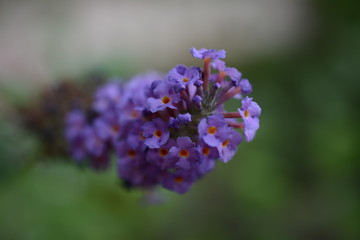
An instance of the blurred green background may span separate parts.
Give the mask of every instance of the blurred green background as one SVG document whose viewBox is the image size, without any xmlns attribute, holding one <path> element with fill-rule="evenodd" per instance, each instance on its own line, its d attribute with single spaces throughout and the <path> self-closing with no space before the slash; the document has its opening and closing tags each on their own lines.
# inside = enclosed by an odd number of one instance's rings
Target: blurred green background
<svg viewBox="0 0 360 240">
<path fill-rule="evenodd" d="M 301 41 L 290 39 L 286 47 L 277 46 L 275 51 L 270 50 L 263 54 L 252 50 L 238 55 L 236 46 L 249 38 L 225 40 L 221 29 L 213 30 L 220 36 L 203 43 L 194 35 L 196 47 L 213 47 L 226 49 L 229 57 L 228 65 L 237 67 L 253 84 L 254 91 L 252 95 L 262 108 L 261 127 L 254 141 L 240 145 L 236 157 L 228 164 L 218 164 L 216 169 L 198 183 L 184 196 L 162 190 L 166 202 L 157 206 L 149 206 L 141 202 L 142 195 L 140 191 L 127 191 L 121 188 L 117 180 L 114 168 L 107 173 L 96 173 L 87 169 L 80 169 L 68 161 L 62 161 L 57 156 L 47 157 L 41 153 L 43 146 L 36 136 L 20 126 L 15 106 L 36 99 L 40 91 L 59 77 L 69 74 L 80 78 L 93 69 L 86 65 L 72 66 L 70 70 L 62 65 L 52 70 L 52 79 L 39 81 L 20 81 L 22 77 L 5 71 L 7 62 L 2 61 L 0 91 L 0 239 L 339 239 L 360 239 L 360 188 L 359 161 L 360 45 L 360 15 L 356 1 L 292 1 L 306 6 L 301 19 L 307 23 L 298 30 Z M 187 48 L 173 47 L 182 54 L 172 56 L 169 64 L 166 53 L 149 50 L 140 53 L 155 59 L 154 66 L 147 62 L 137 64 L 137 57 L 118 58 L 108 55 L 99 63 L 95 61 L 89 65 L 104 70 L 107 75 L 113 74 L 128 77 L 137 72 L 156 67 L 160 70 L 167 71 L 175 64 L 201 64 L 192 60 Z M 286 31 L 275 31 L 268 32 L 286 38 Z M 238 106 L 238 101 L 232 101 L 227 107 L 232 110 Z M 210 1 L 206 7 L 215 9 L 220 6 Z M 162 1 L 156 1 L 155 8 L 162 10 Z M 236 21 L 228 28 L 236 30 L 238 26 Z M 3 1 L 1 6 L 9 6 L 11 2 Z M 61 64 L 61 55 L 53 62 Z M 160 41 L 163 36 L 150 36 Z M 191 4 L 185 1 L 181 3 L 191 8 Z M 57 52 L 63 51 L 54 43 Z M 226 9 L 227 0 L 221 6 Z M 16 40 L 16 35 L 7 37 Z M 17 7 L 21 7 L 23 3 L 19 1 Z M 273 0 L 277 5 L 283 2 Z M 240 0 L 239 6 L 246 3 Z M 225 14 L 219 17 L 230 18 Z"/>
</svg>

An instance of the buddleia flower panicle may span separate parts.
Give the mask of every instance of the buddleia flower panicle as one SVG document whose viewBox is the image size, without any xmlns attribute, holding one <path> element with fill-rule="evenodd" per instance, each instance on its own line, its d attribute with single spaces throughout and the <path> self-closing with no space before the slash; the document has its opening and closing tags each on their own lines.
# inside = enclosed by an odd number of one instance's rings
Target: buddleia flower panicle
<svg viewBox="0 0 360 240">
<path fill-rule="evenodd" d="M 238 146 L 243 140 L 252 142 L 259 127 L 259 118 L 261 111 L 259 105 L 248 96 L 252 91 L 252 86 L 248 79 L 242 78 L 242 74 L 236 68 L 228 67 L 223 60 L 226 56 L 225 50 L 191 48 L 190 52 L 193 57 L 202 59 L 203 67 L 188 67 L 184 65 L 177 65 L 166 74 L 152 72 L 138 75 L 126 83 L 113 80 L 99 88 L 95 94 L 93 108 L 96 116 L 90 119 L 78 108 L 68 113 L 66 120 L 66 136 L 72 156 L 78 162 L 85 162 L 97 170 L 103 170 L 108 168 L 111 154 L 115 153 L 117 161 L 117 171 L 119 177 L 127 188 L 136 188 L 149 189 L 159 186 L 181 194 L 187 192 L 194 183 L 213 169 L 218 161 L 226 163 L 234 157 Z M 236 112 L 225 112 L 224 103 L 232 98 L 237 99 L 239 107 Z"/>
</svg>

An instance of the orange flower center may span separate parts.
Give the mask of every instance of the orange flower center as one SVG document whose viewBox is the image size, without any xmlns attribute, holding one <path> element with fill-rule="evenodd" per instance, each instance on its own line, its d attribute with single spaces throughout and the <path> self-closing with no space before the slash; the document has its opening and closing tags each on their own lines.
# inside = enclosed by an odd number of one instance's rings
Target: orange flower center
<svg viewBox="0 0 360 240">
<path fill-rule="evenodd" d="M 136 154 L 135 150 L 131 149 L 129 150 L 128 151 L 127 155 L 132 158 L 136 156 Z"/>
<path fill-rule="evenodd" d="M 204 147 L 202 151 L 202 153 L 205 157 L 206 156 L 210 153 L 210 149 L 208 147 Z"/>
<path fill-rule="evenodd" d="M 225 140 L 222 144 L 223 147 L 225 147 L 229 144 L 229 140 Z"/>
<path fill-rule="evenodd" d="M 208 129 L 208 133 L 213 135 L 214 134 L 216 133 L 217 129 L 216 127 L 212 126 L 211 125 Z"/>
<path fill-rule="evenodd" d="M 226 75 L 226 72 L 220 71 L 219 74 L 220 76 L 218 77 L 222 78 L 226 77 L 227 73 Z"/>
<path fill-rule="evenodd" d="M 244 112 L 245 117 L 248 118 L 249 116 L 249 112 L 250 111 L 246 110 Z"/>
<path fill-rule="evenodd" d="M 184 178 L 181 176 L 177 176 L 179 177 L 175 177 L 174 180 L 176 183 L 180 183 L 184 181 Z"/>
<path fill-rule="evenodd" d="M 182 82 L 186 82 L 185 83 L 189 81 L 189 80 L 190 79 L 186 78 L 181 79 L 184 81 Z"/>
<path fill-rule="evenodd" d="M 182 157 L 188 157 L 189 155 L 189 151 L 185 150 L 187 149 L 182 149 L 181 151 L 180 149 L 179 156 Z"/>
<path fill-rule="evenodd" d="M 132 110 L 131 117 L 133 118 L 137 118 L 139 116 L 139 112 L 135 110 L 133 112 Z"/>
<path fill-rule="evenodd" d="M 162 99 L 162 103 L 164 104 L 168 104 L 171 100 L 171 98 L 167 96 L 164 96 Z"/>
<path fill-rule="evenodd" d="M 163 148 L 159 149 L 159 155 L 162 157 L 164 157 L 168 154 L 168 150 Z"/>
<path fill-rule="evenodd" d="M 118 125 L 113 125 L 112 127 L 112 131 L 115 133 L 119 133 L 120 129 L 120 126 Z"/>
<path fill-rule="evenodd" d="M 159 138 L 162 136 L 162 132 L 160 130 L 156 130 L 154 133 L 154 137 L 155 136 Z"/>
</svg>

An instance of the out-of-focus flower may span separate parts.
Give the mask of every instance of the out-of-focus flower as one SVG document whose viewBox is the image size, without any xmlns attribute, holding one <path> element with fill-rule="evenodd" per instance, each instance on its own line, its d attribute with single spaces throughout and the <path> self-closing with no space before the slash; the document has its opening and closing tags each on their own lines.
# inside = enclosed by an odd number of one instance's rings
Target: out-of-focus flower
<svg viewBox="0 0 360 240">
<path fill-rule="evenodd" d="M 84 116 L 86 122 L 97 115 L 91 109 L 92 101 L 94 97 L 93 94 L 97 87 L 105 81 L 105 77 L 99 72 L 94 72 L 82 79 L 62 78 L 54 85 L 45 87 L 40 93 L 39 97 L 17 107 L 22 126 L 37 137 L 41 144 L 41 154 L 48 156 L 67 156 L 69 152 L 64 140 L 64 118 L 72 109 L 78 109 Z M 71 121 L 79 121 L 79 114 Z M 54 159 L 64 160 L 69 158 L 50 158 Z M 49 158 L 38 158 L 39 160 L 50 159 Z M 78 156 L 81 155 L 79 150 Z"/>
</svg>

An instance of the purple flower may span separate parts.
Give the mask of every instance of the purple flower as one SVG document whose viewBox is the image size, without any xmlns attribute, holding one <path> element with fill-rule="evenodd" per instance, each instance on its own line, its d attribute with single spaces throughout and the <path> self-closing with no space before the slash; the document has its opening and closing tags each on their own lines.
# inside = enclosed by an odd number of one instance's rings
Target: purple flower
<svg viewBox="0 0 360 240">
<path fill-rule="evenodd" d="M 159 185 L 170 190 L 181 194 L 187 192 L 194 182 L 213 169 L 218 161 L 227 162 L 232 159 L 243 136 L 234 129 L 243 129 L 246 141 L 252 140 L 259 127 L 259 116 L 261 112 L 259 105 L 247 97 L 242 100 L 242 105 L 238 112 L 225 112 L 224 103 L 228 100 L 235 97 L 242 98 L 242 94 L 249 94 L 253 89 L 248 79 L 241 79 L 241 74 L 237 69 L 226 67 L 225 62 L 219 59 L 225 58 L 226 54 L 224 50 L 190 48 L 190 52 L 193 56 L 204 60 L 203 69 L 196 67 L 187 67 L 183 65 L 177 65 L 165 75 L 154 72 L 135 76 L 127 84 L 121 84 L 113 81 L 100 87 L 95 95 L 93 107 L 97 115 L 88 119 L 89 114 L 81 111 L 72 111 L 67 115 L 65 135 L 70 147 L 71 153 L 78 161 L 86 160 L 93 169 L 104 169 L 109 166 L 111 153 L 115 151 L 117 158 L 117 169 L 119 177 L 127 188 L 133 188 L 153 189 Z M 211 73 L 211 68 L 216 69 L 216 73 Z"/>
<path fill-rule="evenodd" d="M 129 146 L 126 142 L 122 141 L 117 144 L 116 149 L 117 154 L 118 158 L 118 172 L 119 176 L 127 182 L 130 187 L 134 186 L 137 187 L 149 187 L 153 186 L 159 182 L 160 169 L 154 165 L 144 161 L 145 157 L 145 152 Z"/>
<path fill-rule="evenodd" d="M 164 79 L 163 75 L 157 72 L 149 72 L 144 74 L 139 74 L 134 77 L 126 84 L 124 88 L 124 92 L 121 103 L 121 108 L 129 108 L 132 110 L 143 110 L 148 97 L 146 93 L 148 92 L 146 91 L 154 81 Z"/>
<path fill-rule="evenodd" d="M 178 119 L 173 117 L 170 117 L 169 120 L 168 124 L 169 128 L 179 128 L 179 125 L 180 123 Z"/>
<path fill-rule="evenodd" d="M 200 105 L 201 105 L 201 101 L 202 103 L 203 98 L 198 95 L 195 95 L 192 100 L 195 104 Z"/>
<path fill-rule="evenodd" d="M 214 59 L 225 58 L 226 56 L 226 52 L 227 51 L 223 50 L 216 51 L 216 49 L 208 49 L 202 48 L 198 50 L 193 47 L 193 48 L 190 49 L 190 53 L 191 53 L 193 57 L 202 59 L 209 58 Z"/>
<path fill-rule="evenodd" d="M 215 84 L 214 82 L 213 88 L 217 90 L 218 89 L 221 87 L 221 84 L 217 82 Z"/>
<path fill-rule="evenodd" d="M 191 115 L 190 113 L 186 113 L 184 114 L 180 114 L 177 116 L 177 120 L 178 119 L 180 124 L 186 124 L 191 122 Z"/>
<path fill-rule="evenodd" d="M 157 81 L 153 81 L 147 88 L 145 88 L 146 97 L 155 97 L 155 98 L 157 97 L 157 93 L 153 91 L 158 87 L 159 84 L 163 84 L 161 83 L 165 81 L 163 80 L 155 80 Z"/>
<path fill-rule="evenodd" d="M 171 157 L 175 159 L 178 159 L 175 165 L 179 168 L 184 170 L 188 170 L 193 166 L 199 162 L 199 153 L 194 142 L 193 143 L 189 137 L 178 137 L 176 141 L 177 145 L 172 147 L 169 152 Z"/>
<path fill-rule="evenodd" d="M 94 120 L 93 126 L 95 131 L 99 138 L 103 141 L 108 141 L 108 140 L 112 141 L 116 141 L 120 134 L 121 127 L 119 121 L 116 116 L 108 115 L 104 115 Z"/>
<path fill-rule="evenodd" d="M 239 82 L 238 86 L 241 88 L 241 93 L 246 94 L 250 94 L 252 91 L 252 86 L 249 81 L 248 79 L 241 79 Z"/>
<path fill-rule="evenodd" d="M 120 104 L 122 93 L 122 89 L 121 85 L 117 82 L 114 81 L 106 84 L 98 89 L 96 93 L 95 94 L 95 100 L 93 106 L 94 110 L 100 113 L 102 113 L 110 110 L 115 108 Z"/>
<path fill-rule="evenodd" d="M 218 73 L 223 75 L 223 77 L 228 76 L 231 80 L 233 84 L 233 85 L 237 86 L 238 85 L 242 75 L 236 68 L 226 67 L 225 62 L 219 59 L 215 59 L 212 63 L 213 68 L 214 68 L 220 71 L 220 73 Z"/>
<path fill-rule="evenodd" d="M 92 156 L 98 157 L 99 156 L 106 150 L 106 142 L 101 139 L 97 134 L 94 128 L 89 126 L 85 128 L 83 132 L 85 141 L 85 145 L 87 152 L 88 153 Z"/>
<path fill-rule="evenodd" d="M 66 115 L 66 120 L 65 118 L 66 124 L 65 122 L 66 127 L 66 131 L 65 134 L 68 139 L 70 139 L 77 135 L 79 130 L 83 129 L 84 126 L 86 126 L 86 117 L 83 111 L 77 110 L 73 110 Z"/>
<path fill-rule="evenodd" d="M 243 125 L 245 137 L 246 141 L 252 141 L 255 136 L 256 132 L 259 128 L 259 121 L 258 117 L 259 117 L 261 113 L 261 109 L 259 105 L 256 102 L 252 101 L 252 98 L 246 97 L 242 100 L 242 108 L 238 110 L 243 120 Z"/>
<path fill-rule="evenodd" d="M 183 83 L 179 82 L 177 83 L 175 83 L 174 88 L 175 92 L 178 93 L 186 89 L 186 87 Z"/>
<path fill-rule="evenodd" d="M 160 181 L 163 187 L 170 190 L 180 194 L 186 193 L 190 188 L 193 183 L 197 180 L 197 173 L 194 171 L 177 170 L 175 171 L 169 171 L 162 174 Z"/>
<path fill-rule="evenodd" d="M 88 158 L 92 167 L 97 170 L 102 170 L 106 169 L 109 165 L 109 158 L 107 142 L 103 141 L 103 139 L 101 139 L 97 133 L 96 129 L 92 126 L 87 125 L 82 131 L 82 135 L 81 136 L 83 140 L 83 144 L 85 148 L 86 155 Z"/>
<path fill-rule="evenodd" d="M 224 134 L 226 135 L 228 127 L 226 122 L 224 118 L 221 114 L 215 114 L 203 119 L 200 122 L 198 126 L 198 130 L 199 136 L 205 143 L 212 147 L 216 147 L 220 144 L 222 143 L 222 139 Z"/>
<path fill-rule="evenodd" d="M 176 67 L 169 71 L 168 76 L 168 80 L 174 85 L 174 89 L 176 93 L 186 89 L 189 94 L 191 99 L 195 94 L 196 92 L 196 86 L 201 82 L 202 82 L 200 79 L 202 75 L 201 69 L 197 67 L 192 67 L 188 68 L 184 65 L 177 65 Z"/>
<path fill-rule="evenodd" d="M 232 159 L 236 151 L 237 147 L 241 142 L 242 139 L 240 133 L 231 129 L 229 129 L 227 134 L 223 136 L 222 141 L 223 139 L 222 143 L 217 146 L 218 151 L 220 156 L 220 160 L 226 163 Z"/>
<path fill-rule="evenodd" d="M 121 132 L 124 133 L 120 135 L 119 139 L 126 139 L 126 143 L 133 147 L 138 149 L 143 150 L 147 147 L 144 144 L 145 139 L 146 141 L 146 136 L 145 138 L 143 128 L 144 122 L 141 120 L 132 120 L 134 121 L 130 121 L 126 122 L 123 126 L 123 130 L 124 128 L 126 130 Z"/>
<path fill-rule="evenodd" d="M 162 81 L 154 88 L 153 93 L 155 97 L 151 97 L 147 99 L 146 104 L 147 108 L 153 113 L 159 111 L 165 110 L 167 108 L 176 109 L 176 108 L 175 104 L 179 102 L 180 100 L 180 96 L 174 92 L 173 86 L 167 82 L 166 81 Z"/>
<path fill-rule="evenodd" d="M 200 141 L 197 148 L 200 154 L 201 162 L 199 166 L 199 169 L 200 173 L 204 174 L 210 171 L 214 168 L 216 161 L 217 158 L 219 158 L 219 154 L 217 148 L 211 147 L 204 142 L 205 141 Z"/>
<path fill-rule="evenodd" d="M 121 112 L 119 115 L 119 120 L 121 123 L 124 122 L 129 121 L 133 121 L 139 119 L 140 119 L 144 116 L 142 116 L 143 111 L 134 105 L 133 104 L 129 104 L 125 107 L 119 108 L 119 112 L 120 110 Z"/>
<path fill-rule="evenodd" d="M 169 81 L 172 81 L 183 86 L 186 86 L 190 84 L 194 84 L 196 81 L 200 80 L 201 74 L 201 70 L 197 67 L 192 67 L 188 68 L 184 65 L 177 65 L 176 67 L 169 71 L 168 76 Z"/>
<path fill-rule="evenodd" d="M 136 165 L 140 165 L 144 156 L 144 151 L 141 151 L 137 148 L 128 144 L 125 140 L 124 140 L 117 142 L 115 146 L 115 151 L 119 161 L 117 162 L 123 165 L 127 164 Z"/>
<path fill-rule="evenodd" d="M 170 162 L 174 162 L 173 161 L 169 155 L 169 152 L 171 147 L 175 146 L 175 142 L 173 139 L 169 139 L 167 143 L 159 148 L 155 148 L 151 149 L 148 150 L 146 156 L 146 161 L 147 161 L 161 168 L 162 169 L 166 167 L 166 161 Z"/>
<path fill-rule="evenodd" d="M 167 124 L 162 120 L 158 118 L 156 119 L 155 119 L 150 122 L 148 122 L 142 127 L 143 131 L 143 136 L 146 138 L 144 142 L 149 148 L 158 148 L 163 145 L 168 141 L 169 137 L 169 133 L 167 129 Z"/>
<path fill-rule="evenodd" d="M 65 136 L 69 144 L 70 151 L 72 156 L 75 160 L 79 161 L 83 160 L 86 156 L 85 138 L 83 132 L 87 125 L 86 120 L 85 114 L 82 111 L 78 110 L 74 110 L 70 112 L 69 112 L 66 117 L 65 130 Z"/>
<path fill-rule="evenodd" d="M 203 85 L 203 81 L 202 80 L 198 80 L 194 82 L 194 86 L 199 87 Z"/>
</svg>

